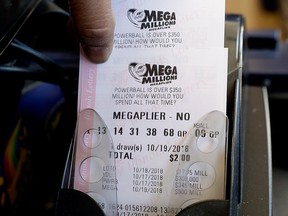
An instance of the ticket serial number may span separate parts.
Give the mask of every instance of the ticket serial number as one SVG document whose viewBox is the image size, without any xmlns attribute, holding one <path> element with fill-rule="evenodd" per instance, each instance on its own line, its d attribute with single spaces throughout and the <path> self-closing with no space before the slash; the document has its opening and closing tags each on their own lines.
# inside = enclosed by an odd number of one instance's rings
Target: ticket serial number
<svg viewBox="0 0 288 216">
<path fill-rule="evenodd" d="M 117 208 L 120 213 L 117 214 L 120 216 L 120 215 L 127 216 L 145 216 L 150 214 L 148 213 L 156 213 L 160 215 L 163 214 L 175 214 L 179 213 L 182 209 L 183 208 L 177 208 L 158 206 L 141 205 L 129 204 L 119 204 L 118 203 Z M 112 206 L 113 208 L 114 210 L 116 206 Z"/>
</svg>

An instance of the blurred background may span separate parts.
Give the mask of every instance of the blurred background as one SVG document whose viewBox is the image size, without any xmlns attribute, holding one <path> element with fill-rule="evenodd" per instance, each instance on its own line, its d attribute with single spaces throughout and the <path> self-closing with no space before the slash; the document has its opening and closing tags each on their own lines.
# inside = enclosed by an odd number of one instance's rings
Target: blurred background
<svg viewBox="0 0 288 216">
<path fill-rule="evenodd" d="M 241 14 L 245 17 L 246 31 L 256 30 L 275 29 L 282 31 L 284 39 L 286 36 L 287 29 L 287 24 L 288 16 L 285 14 L 288 14 L 288 0 L 255 0 L 251 1 L 247 0 L 226 0 L 226 13 L 232 13 Z"/>
<path fill-rule="evenodd" d="M 287 159 L 288 143 L 284 135 L 288 129 L 287 126 L 288 97 L 287 93 L 288 81 L 287 83 L 288 68 L 285 61 L 288 61 L 287 49 L 288 23 L 288 0 L 226 0 L 226 13 L 231 13 L 242 14 L 245 19 L 245 30 L 247 34 L 256 33 L 259 42 L 263 37 L 267 39 L 262 42 L 259 46 L 259 53 L 248 56 L 246 60 L 249 62 L 246 69 L 252 74 L 255 65 L 259 62 L 258 68 L 263 71 L 265 78 L 260 75 L 256 78 L 256 85 L 266 82 L 269 90 L 269 103 L 271 123 L 272 145 L 272 153 L 273 177 L 272 181 L 273 187 L 273 215 L 278 216 L 284 216 L 288 215 L 287 207 L 288 203 L 288 163 Z M 270 39 L 276 41 L 275 45 L 267 49 L 265 47 L 265 42 L 269 43 Z M 283 82 L 276 81 L 272 74 L 280 74 Z M 266 61 L 270 63 L 266 72 L 265 67 L 263 61 Z"/>
</svg>

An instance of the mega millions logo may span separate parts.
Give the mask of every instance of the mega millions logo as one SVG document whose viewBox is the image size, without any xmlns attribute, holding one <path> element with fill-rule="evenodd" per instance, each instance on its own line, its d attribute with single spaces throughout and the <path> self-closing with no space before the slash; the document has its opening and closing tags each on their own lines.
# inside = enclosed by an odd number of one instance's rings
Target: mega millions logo
<svg viewBox="0 0 288 216">
<path fill-rule="evenodd" d="M 176 24 L 176 16 L 175 12 L 155 11 L 144 10 L 134 9 L 129 9 L 127 13 L 128 18 L 133 25 L 138 28 L 142 29 L 155 30 L 166 29 L 171 27 L 171 26 Z"/>
<path fill-rule="evenodd" d="M 171 81 L 177 80 L 177 66 L 165 65 L 150 64 L 136 63 L 134 62 L 129 65 L 129 72 L 134 79 L 138 82 L 142 84 L 149 84 L 150 86 L 168 84 L 173 82 Z"/>
</svg>

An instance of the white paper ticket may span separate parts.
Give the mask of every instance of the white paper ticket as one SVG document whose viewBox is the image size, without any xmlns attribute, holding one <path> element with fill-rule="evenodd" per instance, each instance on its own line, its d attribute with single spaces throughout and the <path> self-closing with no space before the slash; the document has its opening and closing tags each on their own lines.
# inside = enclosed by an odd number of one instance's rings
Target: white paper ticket
<svg viewBox="0 0 288 216">
<path fill-rule="evenodd" d="M 189 205 L 207 199 L 225 199 L 226 143 L 226 131 L 227 125 L 226 114 L 227 62 L 228 50 L 223 48 L 224 33 L 224 1 L 209 0 L 203 1 L 188 0 L 176 2 L 155 0 L 137 1 L 115 1 L 113 5 L 115 12 L 116 26 L 113 51 L 108 61 L 102 64 L 92 64 L 81 53 L 80 60 L 79 91 L 79 118 L 75 152 L 74 188 L 90 195 L 99 203 L 106 215 L 114 215 L 173 216 Z"/>
</svg>

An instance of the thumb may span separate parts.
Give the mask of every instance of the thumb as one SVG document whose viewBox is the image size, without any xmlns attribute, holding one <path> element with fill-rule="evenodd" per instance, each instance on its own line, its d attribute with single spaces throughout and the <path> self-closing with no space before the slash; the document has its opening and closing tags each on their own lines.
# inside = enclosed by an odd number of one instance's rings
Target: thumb
<svg viewBox="0 0 288 216">
<path fill-rule="evenodd" d="M 113 45 L 113 38 L 115 23 L 113 14 L 111 6 L 111 0 L 69 0 L 70 14 L 71 12 L 72 22 L 77 33 L 82 47 L 86 55 L 89 60 L 96 63 L 100 63 L 106 61 L 111 53 Z"/>
</svg>

